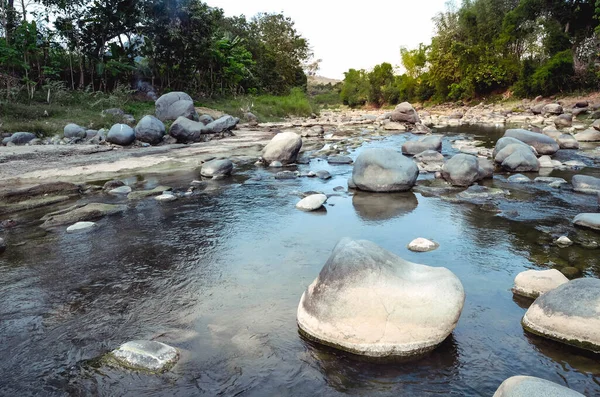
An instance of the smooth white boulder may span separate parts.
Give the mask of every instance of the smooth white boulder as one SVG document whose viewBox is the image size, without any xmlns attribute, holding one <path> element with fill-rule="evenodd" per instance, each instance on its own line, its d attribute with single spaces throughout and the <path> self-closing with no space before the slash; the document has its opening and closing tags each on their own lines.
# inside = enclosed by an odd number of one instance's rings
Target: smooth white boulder
<svg viewBox="0 0 600 397">
<path fill-rule="evenodd" d="M 549 270 L 529 270 L 519 273 L 514 280 L 513 294 L 535 299 L 539 296 L 564 284 L 569 281 L 561 272 L 555 269 L 551 269 Z"/>
<path fill-rule="evenodd" d="M 96 223 L 92 222 L 85 222 L 81 221 L 83 222 L 77 222 L 66 229 L 67 233 L 74 233 L 78 232 L 91 230 L 93 228 L 97 227 Z"/>
<path fill-rule="evenodd" d="M 405 357 L 423 354 L 434 349 L 450 335 L 456 326 L 464 304 L 465 294 L 460 280 L 448 269 L 441 267 L 432 267 L 408 262 L 371 242 L 363 240 L 355 241 L 345 237 L 337 245 L 317 278 L 307 289 L 302 296 L 298 307 L 297 320 L 301 332 L 308 338 L 330 346 L 357 354 L 374 357 L 400 356 Z"/>
<path fill-rule="evenodd" d="M 578 215 L 574 218 L 573 223 L 577 226 L 588 228 L 596 230 L 600 230 L 600 213 L 583 213 Z"/>
<path fill-rule="evenodd" d="M 156 200 L 160 202 L 171 202 L 177 200 L 177 196 L 171 193 L 165 193 L 167 192 L 155 197 L 155 201 Z"/>
<path fill-rule="evenodd" d="M 600 353 L 600 279 L 584 278 L 570 281 L 542 295 L 530 306 L 522 320 L 523 327 L 527 331 L 559 342 Z"/>
<path fill-rule="evenodd" d="M 168 345 L 155 341 L 138 340 L 125 343 L 115 350 L 111 352 L 111 356 L 122 366 L 136 370 L 144 370 L 154 372 L 161 372 L 169 370 L 179 359 L 179 353 L 177 349 Z"/>
<path fill-rule="evenodd" d="M 549 397 L 585 397 L 584 395 L 565 387 L 550 381 L 535 377 L 527 376 L 514 376 L 507 379 L 502 383 L 493 396 L 494 397 L 534 397 L 538 396 Z"/>
<path fill-rule="evenodd" d="M 314 211 L 320 209 L 327 200 L 327 196 L 323 194 L 313 194 L 306 197 L 301 200 L 296 204 L 296 208 L 305 211 Z"/>
<path fill-rule="evenodd" d="M 438 248 L 439 244 L 430 240 L 423 238 L 417 238 L 410 242 L 407 247 L 410 250 L 416 252 L 427 252 L 432 251 Z"/>
</svg>

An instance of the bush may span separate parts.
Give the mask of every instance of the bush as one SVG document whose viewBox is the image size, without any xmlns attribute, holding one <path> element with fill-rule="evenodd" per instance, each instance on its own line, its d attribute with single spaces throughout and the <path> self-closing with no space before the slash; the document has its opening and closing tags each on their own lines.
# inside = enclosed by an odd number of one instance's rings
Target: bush
<svg viewBox="0 0 600 397">
<path fill-rule="evenodd" d="M 566 50 L 556 54 L 545 64 L 536 70 L 532 77 L 531 82 L 532 90 L 542 95 L 548 95 L 569 89 L 571 78 L 574 74 L 574 69 L 573 56 L 571 50 Z"/>
</svg>

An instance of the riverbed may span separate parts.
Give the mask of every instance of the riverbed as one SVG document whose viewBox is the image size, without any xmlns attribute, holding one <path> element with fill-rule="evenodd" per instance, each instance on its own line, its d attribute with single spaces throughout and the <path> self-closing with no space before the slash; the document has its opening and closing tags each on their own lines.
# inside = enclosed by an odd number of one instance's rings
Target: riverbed
<svg viewBox="0 0 600 397">
<path fill-rule="evenodd" d="M 352 165 L 329 165 L 324 159 L 312 158 L 309 164 L 288 168 L 302 172 L 328 170 L 332 179 L 305 178 L 274 180 L 275 170 L 248 164 L 238 166 L 230 179 L 208 181 L 200 193 L 168 204 L 151 199 L 133 202 L 100 194 L 82 200 L 129 204 L 125 214 L 101 219 L 97 230 L 83 234 L 67 234 L 63 227 L 45 231 L 39 227 L 39 218 L 51 210 L 44 208 L 22 214 L 19 225 L 4 235 L 10 249 L 0 256 L 0 395 L 137 395 L 168 396 L 207 395 L 283 396 L 346 395 L 393 396 L 459 395 L 491 396 L 503 380 L 514 375 L 533 375 L 564 385 L 590 396 L 600 394 L 600 357 L 524 333 L 520 321 L 531 301 L 514 298 L 511 289 L 515 275 L 524 270 L 569 266 L 578 268 L 583 276 L 600 277 L 600 250 L 581 246 L 558 248 L 553 242 L 557 236 L 568 235 L 575 240 L 600 240 L 600 234 L 573 228 L 570 220 L 580 212 L 597 212 L 597 198 L 543 185 L 514 186 L 501 173 L 484 185 L 507 189 L 511 195 L 484 205 L 458 203 L 420 192 L 381 195 L 347 190 L 347 180 L 352 172 Z M 466 293 L 466 302 L 456 330 L 441 346 L 425 357 L 411 362 L 372 362 L 307 341 L 298 334 L 295 314 L 301 294 L 318 274 L 336 243 L 343 237 L 370 240 L 409 261 L 448 268 L 460 278 Z M 126 341 L 150 338 L 178 348 L 183 357 L 170 372 L 156 376 L 104 366 L 96 359 Z M 134 173 L 126 183 L 149 189 L 160 184 L 184 190 L 200 175 L 195 170 L 156 174 Z M 443 154 L 453 155 L 452 141 L 461 137 L 475 137 L 490 146 L 505 130 L 473 128 L 445 133 Z M 320 191 L 330 195 L 324 211 L 305 213 L 293 208 L 304 191 Z M 366 147 L 382 146 L 399 148 L 411 134 L 381 136 L 350 152 L 353 159 Z M 416 254 L 405 247 L 419 236 L 439 242 L 439 250 Z M 576 172 L 599 176 L 598 165 L 578 155 L 566 153 L 566 158 L 584 161 L 589 167 Z M 554 171 L 550 174 L 569 180 L 576 171 Z M 428 185 L 434 175 L 422 174 L 418 184 Z"/>
</svg>

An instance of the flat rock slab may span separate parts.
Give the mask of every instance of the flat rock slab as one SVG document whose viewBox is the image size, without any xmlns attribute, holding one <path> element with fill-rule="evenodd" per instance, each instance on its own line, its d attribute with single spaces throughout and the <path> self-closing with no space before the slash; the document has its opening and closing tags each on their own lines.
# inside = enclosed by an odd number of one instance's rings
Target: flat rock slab
<svg viewBox="0 0 600 397">
<path fill-rule="evenodd" d="M 115 188 L 108 191 L 109 194 L 118 195 L 126 195 L 132 192 L 132 188 L 129 186 L 121 186 L 116 188 Z"/>
<path fill-rule="evenodd" d="M 163 192 L 171 190 L 171 188 L 166 186 L 158 186 L 153 189 L 149 190 L 134 191 L 128 194 L 127 197 L 130 200 L 137 200 L 142 199 L 148 197 L 157 196 L 163 194 Z"/>
<path fill-rule="evenodd" d="M 549 270 L 529 270 L 519 273 L 516 277 L 514 281 L 513 293 L 525 297 L 534 299 L 547 292 L 556 288 L 570 281 L 561 272 L 555 269 L 551 269 Z"/>
<path fill-rule="evenodd" d="M 117 363 L 126 368 L 137 370 L 155 372 L 162 372 L 170 370 L 179 359 L 179 353 L 177 349 L 162 343 L 154 341 L 138 340 L 125 343 L 115 350 L 110 353 Z"/>
<path fill-rule="evenodd" d="M 442 267 L 431 267 L 408 262 L 371 242 L 362 240 L 354 241 L 344 237 L 336 246 L 316 280 L 309 286 L 302 296 L 298 307 L 297 320 L 301 332 L 310 339 L 351 353 L 373 357 L 409 357 L 422 354 L 432 350 L 447 338 L 456 326 L 463 307 L 465 296 L 461 281 L 449 270 Z"/>
<path fill-rule="evenodd" d="M 305 211 L 314 211 L 320 209 L 327 200 L 327 196 L 323 194 L 313 194 L 304 198 L 296 204 L 296 208 Z"/>
<path fill-rule="evenodd" d="M 326 161 L 330 164 L 351 164 L 353 161 L 350 157 L 346 156 L 329 156 Z"/>
<path fill-rule="evenodd" d="M 45 220 L 41 227 L 52 227 L 84 221 L 91 221 L 110 215 L 117 214 L 123 212 L 128 208 L 124 205 L 116 205 L 97 203 L 90 203 L 80 207 L 74 208 L 66 212 L 58 212 L 54 214 L 50 214 L 41 219 Z"/>
<path fill-rule="evenodd" d="M 171 202 L 177 200 L 177 196 L 176 196 L 172 194 L 164 193 L 160 195 L 155 197 L 155 201 L 156 200 L 160 202 Z"/>
<path fill-rule="evenodd" d="M 584 213 L 576 216 L 573 222 L 576 226 L 578 226 L 586 228 L 590 228 L 596 230 L 600 230 L 600 213 Z"/>
<path fill-rule="evenodd" d="M 504 381 L 497 390 L 493 396 L 494 397 L 534 397 L 538 396 L 549 397 L 585 397 L 584 395 L 561 385 L 539 378 L 527 376 L 514 376 Z"/>
<path fill-rule="evenodd" d="M 576 279 L 562 285 L 540 296 L 530 307 L 523 318 L 522 324 L 526 331 L 563 343 L 599 353 L 600 349 L 600 279 L 583 278 L 585 279 Z"/>
<path fill-rule="evenodd" d="M 89 231 L 97 227 L 97 224 L 93 222 L 77 222 L 66 229 L 67 233 L 74 233 L 86 231 Z"/>
<path fill-rule="evenodd" d="M 600 178 L 584 175 L 574 175 L 571 181 L 574 191 L 581 193 L 590 194 L 596 194 L 600 193 Z"/>
<path fill-rule="evenodd" d="M 409 243 L 407 247 L 410 250 L 416 252 L 427 252 L 432 251 L 439 248 L 439 244 L 424 238 L 417 238 Z"/>
</svg>

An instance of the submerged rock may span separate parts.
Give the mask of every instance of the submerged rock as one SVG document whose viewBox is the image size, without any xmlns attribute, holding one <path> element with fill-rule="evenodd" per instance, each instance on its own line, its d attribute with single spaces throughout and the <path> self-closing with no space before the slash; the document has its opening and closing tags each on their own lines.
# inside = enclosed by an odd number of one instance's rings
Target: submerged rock
<svg viewBox="0 0 600 397">
<path fill-rule="evenodd" d="M 60 211 L 56 213 L 50 214 L 41 219 L 45 221 L 42 225 L 42 227 L 52 227 L 61 225 L 70 224 L 82 221 L 91 221 L 110 215 L 117 214 L 123 212 L 128 208 L 124 205 L 116 205 L 96 203 L 90 203 L 81 207 L 75 208 L 64 213 Z"/>
<path fill-rule="evenodd" d="M 305 211 L 314 211 L 320 209 L 327 200 L 327 196 L 323 194 L 313 194 L 304 198 L 296 204 L 296 208 Z"/>
<path fill-rule="evenodd" d="M 417 238 L 410 242 L 407 247 L 410 250 L 416 252 L 427 252 L 432 251 L 438 248 L 439 244 L 430 240 L 423 238 Z"/>
<path fill-rule="evenodd" d="M 583 213 L 578 215 L 577 215 L 573 221 L 574 225 L 582 227 L 596 230 L 600 230 L 600 213 Z"/>
<path fill-rule="evenodd" d="M 584 395 L 561 385 L 539 378 L 528 376 L 513 376 L 502 383 L 493 396 L 494 397 L 533 397 L 537 396 L 552 397 L 585 397 Z"/>
<path fill-rule="evenodd" d="M 415 162 L 394 150 L 390 148 L 372 148 L 364 150 L 359 156 L 354 164 L 352 178 L 354 183 L 360 190 L 376 192 L 393 192 L 410 190 L 414 185 L 418 176 L 419 172 L 418 168 Z"/>
<path fill-rule="evenodd" d="M 142 199 L 148 197 L 157 196 L 162 194 L 167 191 L 171 191 L 171 188 L 166 186 L 158 186 L 153 189 L 148 190 L 144 190 L 134 191 L 128 194 L 127 197 L 130 200 L 135 200 Z"/>
<path fill-rule="evenodd" d="M 574 191 L 587 194 L 596 194 L 600 193 L 600 178 L 584 175 L 576 175 L 572 177 L 571 182 L 573 186 Z"/>
<path fill-rule="evenodd" d="M 275 161 L 279 161 L 284 165 L 290 164 L 296 162 L 297 157 L 302 145 L 302 140 L 300 136 L 292 132 L 284 132 L 276 134 L 263 150 L 262 155 L 263 160 L 268 164 Z"/>
<path fill-rule="evenodd" d="M 586 278 L 573 280 L 558 287 L 540 296 L 530 307 L 523 318 L 522 323 L 526 331 L 560 342 L 596 352 L 600 352 L 600 279 L 595 279 Z"/>
<path fill-rule="evenodd" d="M 528 177 L 522 174 L 514 174 L 516 175 L 512 175 L 506 180 L 510 183 L 529 183 L 533 181 Z"/>
<path fill-rule="evenodd" d="M 197 116 L 192 98 L 187 94 L 183 92 L 171 92 L 161 96 L 155 103 L 156 108 L 155 113 L 157 118 L 162 121 L 171 120 L 175 120 L 179 117 L 184 117 L 189 119 L 193 119 Z"/>
<path fill-rule="evenodd" d="M 541 295 L 562 285 L 569 281 L 561 272 L 555 269 L 551 269 L 549 270 L 529 270 L 519 273 L 516 277 L 514 281 L 513 293 L 525 297 L 534 299 Z"/>
<path fill-rule="evenodd" d="M 172 137 L 176 139 L 180 143 L 189 143 L 198 142 L 202 141 L 205 129 L 205 125 L 201 122 L 195 121 L 190 119 L 182 116 L 177 118 L 171 126 L 169 133 Z"/>
<path fill-rule="evenodd" d="M 559 146 L 557 142 L 553 139 L 545 135 L 540 133 L 536 133 L 529 131 L 521 129 L 510 129 L 505 132 L 504 137 L 511 137 L 519 140 L 531 146 L 540 154 L 545 155 L 543 154 L 551 155 L 555 153 L 559 150 Z"/>
<path fill-rule="evenodd" d="M 126 368 L 145 371 L 156 372 L 162 372 L 170 370 L 176 363 L 179 359 L 179 353 L 177 349 L 162 343 L 155 341 L 138 340 L 125 343 L 118 348 L 110 353 L 111 358 L 115 359 L 117 363 Z"/>
<path fill-rule="evenodd" d="M 92 229 L 97 227 L 97 224 L 93 222 L 77 222 L 66 229 L 67 233 L 75 233 L 84 231 L 88 231 Z"/>
<path fill-rule="evenodd" d="M 353 160 L 350 157 L 346 156 L 329 156 L 326 161 L 330 164 L 352 164 Z"/>
<path fill-rule="evenodd" d="M 411 356 L 422 354 L 432 350 L 447 338 L 456 326 L 463 307 L 465 296 L 462 284 L 452 272 L 445 268 L 435 268 L 408 262 L 369 241 L 355 241 L 344 237 L 337 245 L 317 278 L 303 294 L 298 307 L 297 320 L 301 332 L 309 338 L 330 346 L 357 354 L 374 357 Z"/>
<path fill-rule="evenodd" d="M 209 161 L 203 164 L 201 168 L 201 175 L 205 177 L 227 176 L 231 174 L 233 169 L 233 164 L 231 160 L 227 159 L 214 159 L 216 160 Z"/>
</svg>

